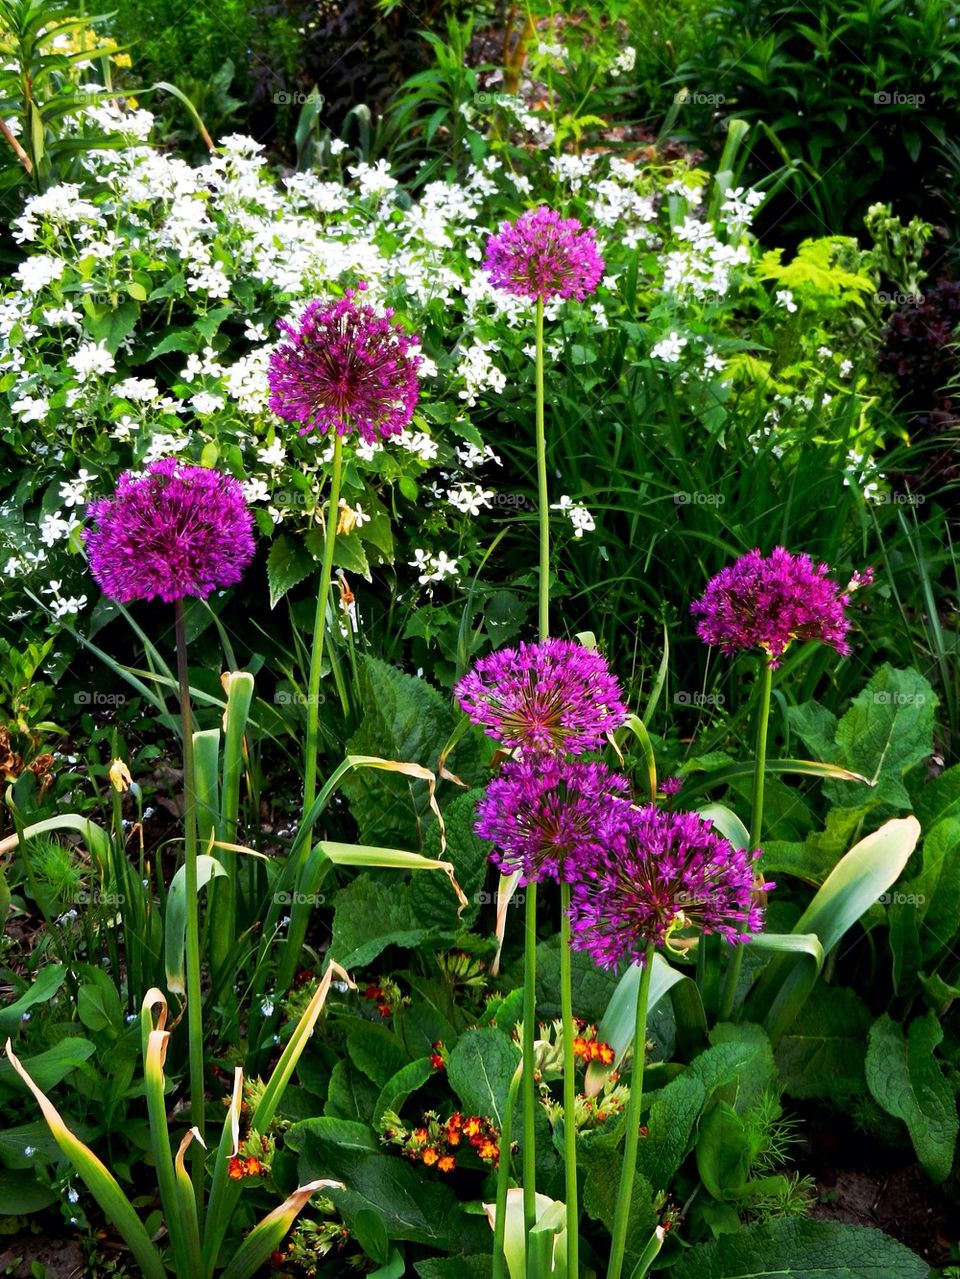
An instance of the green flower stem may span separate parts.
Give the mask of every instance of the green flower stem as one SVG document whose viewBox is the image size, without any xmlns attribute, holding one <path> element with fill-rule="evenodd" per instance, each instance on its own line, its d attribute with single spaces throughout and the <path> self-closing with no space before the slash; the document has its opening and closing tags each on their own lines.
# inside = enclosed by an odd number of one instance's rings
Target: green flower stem
<svg viewBox="0 0 960 1279">
<path fill-rule="evenodd" d="M 536 440 L 539 518 L 539 635 L 541 642 L 549 637 L 550 542 L 545 423 L 544 366 L 545 362 L 544 341 L 544 304 L 542 299 L 538 299 L 536 305 Z"/>
<path fill-rule="evenodd" d="M 763 664 L 760 680 L 760 701 L 757 726 L 755 765 L 752 799 L 752 812 L 748 851 L 753 852 L 759 845 L 762 832 L 767 741 L 772 689 L 773 671 L 770 661 L 766 659 Z M 732 1012 L 743 959 L 743 946 L 735 946 L 728 965 L 719 1011 L 719 1021 L 727 1020 Z"/>
<path fill-rule="evenodd" d="M 577 1127 L 575 1118 L 576 1098 L 575 1062 L 573 1048 L 574 1032 L 572 994 L 571 934 L 569 911 L 571 892 L 569 883 L 561 883 L 561 930 L 560 975 L 561 1012 L 562 1022 L 565 1189 L 567 1224 L 567 1279 L 577 1279 L 579 1274 L 578 1237 Z"/>
<path fill-rule="evenodd" d="M 527 1239 L 536 1222 L 536 1163 L 535 1120 L 537 1101 L 535 1079 L 536 999 L 535 984 L 536 948 L 537 942 L 536 915 L 537 883 L 533 881 L 525 886 L 525 948 L 522 1051 L 523 1080 L 522 1085 L 523 1133 L 523 1210 L 525 1234 Z"/>
<path fill-rule="evenodd" d="M 653 944 L 649 943 L 646 949 L 637 998 L 632 1072 L 625 1128 L 626 1135 L 623 1162 L 616 1206 L 610 1257 L 606 1279 L 620 1279 L 625 1254 L 627 1233 L 632 1202 L 639 1140 L 639 1124 L 642 1108 L 642 1103 L 648 999 L 654 952 Z"/>
<path fill-rule="evenodd" d="M 334 432 L 334 447 L 320 584 L 317 598 L 309 675 L 305 756 L 303 813 L 308 812 L 314 803 L 316 791 L 319 721 L 319 696 L 326 625 L 326 612 L 331 582 L 335 541 L 339 510 L 343 449 L 342 435 Z"/>
<path fill-rule="evenodd" d="M 187 660 L 187 647 L 182 599 L 175 602 L 175 628 L 183 746 L 185 883 L 186 911 L 186 979 L 191 1121 L 202 1137 L 205 1132 L 204 1109 L 204 1062 L 197 857 L 196 799 L 192 736 L 193 732 Z M 203 1200 L 203 1147 L 195 1141 L 191 1150 L 191 1173 L 199 1213 Z"/>
<path fill-rule="evenodd" d="M 504 1248 L 507 1210 L 507 1199 L 510 1176 L 510 1153 L 512 1142 L 512 1120 L 523 1072 L 522 1060 L 511 1080 L 508 1091 L 500 1140 L 500 1152 L 498 1168 L 494 1226 L 494 1242 L 492 1266 L 492 1279 L 506 1279 L 506 1269 Z"/>
<path fill-rule="evenodd" d="M 529 1261 L 529 1236 L 536 1223 L 536 1167 L 535 1120 L 537 1103 L 535 1077 L 536 1001 L 536 919 L 537 885 L 532 882 L 526 886 L 523 1042 L 523 1214 Z M 549 504 L 546 455 L 544 388 L 544 306 L 542 298 L 536 302 L 535 327 L 536 359 L 536 444 L 539 518 L 539 637 L 541 642 L 549 637 Z"/>
</svg>

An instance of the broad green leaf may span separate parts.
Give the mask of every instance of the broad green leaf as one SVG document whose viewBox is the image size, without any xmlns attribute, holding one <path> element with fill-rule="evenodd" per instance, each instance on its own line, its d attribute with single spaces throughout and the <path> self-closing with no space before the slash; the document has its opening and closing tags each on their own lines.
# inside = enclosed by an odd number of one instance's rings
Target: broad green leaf
<svg viewBox="0 0 960 1279">
<path fill-rule="evenodd" d="M 35 1055 L 24 1059 L 23 1064 L 38 1087 L 45 1092 L 56 1086 L 72 1071 L 88 1060 L 96 1051 L 95 1045 L 87 1039 L 72 1036 L 61 1040 L 53 1046 Z M 0 1087 L 18 1087 L 13 1069 L 9 1062 L 0 1059 Z"/>
<path fill-rule="evenodd" d="M 432 1258 L 414 1263 L 414 1271 L 419 1279 L 490 1279 L 492 1272 L 492 1260 L 488 1254 L 474 1254 L 469 1256 L 459 1256 L 451 1258 Z"/>
<path fill-rule="evenodd" d="M 938 700 L 929 682 L 913 669 L 897 670 L 885 663 L 871 678 L 839 722 L 836 729 L 837 761 L 862 774 L 875 783 L 872 789 L 826 783 L 823 793 L 836 806 L 858 807 L 867 804 L 888 804 L 900 810 L 909 810 L 912 806 L 904 781 L 905 771 L 929 757 L 933 749 L 934 713 Z"/>
<path fill-rule="evenodd" d="M 488 873 L 490 844 L 476 835 L 474 831 L 476 801 L 484 794 L 478 789 L 459 795 L 444 807 L 446 846 L 443 856 L 449 863 L 469 903 L 458 917 L 458 900 L 451 886 L 438 876 L 416 876 L 412 882 L 410 899 L 413 912 L 424 925 L 455 930 L 472 925 L 480 911 L 482 889 Z M 424 842 L 424 854 L 435 859 L 440 855 L 439 827 L 431 825 Z"/>
<path fill-rule="evenodd" d="M 870 1011 L 853 990 L 819 983 L 777 1046 L 776 1057 L 784 1092 L 796 1098 L 828 1097 L 840 1101 L 863 1094 L 866 1084 L 864 1073 L 867 1034 L 872 1020 Z"/>
<path fill-rule="evenodd" d="M 335 953 L 343 955 L 345 966 L 355 969 L 366 967 L 390 945 L 414 949 L 429 933 L 415 917 L 410 901 L 410 886 L 404 883 L 387 885 L 362 874 L 336 893 L 333 927 L 333 946 Z M 377 925 L 372 931 L 370 922 L 375 920 Z"/>
<path fill-rule="evenodd" d="M 877 1230 L 859 1226 L 791 1218 L 779 1218 L 767 1225 L 750 1225 L 733 1234 L 722 1235 L 717 1240 L 697 1245 L 682 1254 L 678 1263 L 670 1272 L 671 1279 L 799 1279 L 906 1279 L 929 1279 L 930 1266 L 903 1245 Z"/>
<path fill-rule="evenodd" d="M 376 1124 L 387 1109 L 399 1113 L 410 1094 L 424 1085 L 435 1073 L 429 1057 L 424 1057 L 406 1064 L 390 1079 L 384 1085 L 375 1107 L 373 1119 Z"/>
<path fill-rule="evenodd" d="M 742 1120 L 728 1103 L 717 1100 L 705 1113 L 700 1123 L 700 1131 L 696 1147 L 696 1159 L 699 1175 L 709 1194 L 719 1201 L 737 1198 L 749 1175 L 751 1151 L 751 1144 Z"/>
<path fill-rule="evenodd" d="M 416 763 L 437 774 L 439 757 L 461 719 L 445 697 L 425 681 L 403 673 L 381 660 L 367 656 L 359 660 L 359 703 L 363 718 L 347 744 L 348 754 L 374 756 Z M 421 831 L 430 820 L 428 788 L 424 782 L 412 783 L 409 778 L 380 771 L 358 770 L 345 777 L 341 785 L 360 830 L 360 842 L 387 846 L 417 848 L 421 841 Z M 460 739 L 451 757 L 450 766 L 467 785 L 485 785 L 487 746 L 478 730 L 471 729 Z"/>
<path fill-rule="evenodd" d="M 598 1027 L 597 1038 L 614 1048 L 615 1060 L 609 1068 L 596 1063 L 589 1063 L 585 1077 L 585 1091 L 588 1096 L 598 1095 L 608 1077 L 619 1065 L 633 1042 L 636 1020 L 636 1002 L 642 969 L 637 965 L 631 965 L 619 981 Z M 671 989 L 679 983 L 695 983 L 681 971 L 672 967 L 658 952 L 654 957 L 648 999 L 648 1014 Z M 702 1026 L 705 1033 L 705 1018 Z"/>
<path fill-rule="evenodd" d="M 929 831 L 941 820 L 947 818 L 960 818 L 960 763 L 942 772 L 935 780 L 917 786 L 914 792 L 914 811 L 924 830 Z"/>
<path fill-rule="evenodd" d="M 325 1116 L 320 1116 L 304 1120 L 291 1126 L 285 1134 L 284 1145 L 295 1153 L 303 1153 L 308 1143 L 317 1151 L 325 1144 L 336 1148 L 371 1154 L 377 1153 L 380 1148 L 375 1136 L 367 1124 L 349 1120 Z"/>
<path fill-rule="evenodd" d="M 22 1172 L 6 1169 L 0 1169 L 0 1216 L 14 1216 L 25 1215 L 45 1209 L 61 1198 L 60 1192 L 49 1188 L 29 1179 Z"/>
<path fill-rule="evenodd" d="M 271 544 L 267 560 L 267 574 L 270 596 L 270 606 L 272 610 L 292 587 L 317 571 L 317 565 L 315 559 L 301 544 L 285 534 L 279 534 Z"/>
<path fill-rule="evenodd" d="M 327 1098 L 324 1107 L 324 1116 L 354 1122 L 371 1123 L 378 1096 L 378 1089 L 346 1060 L 336 1062 L 330 1077 Z"/>
<path fill-rule="evenodd" d="M 886 1111 L 906 1124 L 920 1163 L 934 1181 L 944 1181 L 952 1168 L 958 1132 L 958 1119 L 954 1085 L 945 1077 L 934 1052 L 943 1039 L 943 1030 L 935 1014 L 931 1011 L 912 1021 L 906 1038 L 899 1026 L 885 1013 L 871 1028 L 866 1059 L 866 1079 L 873 1097 Z"/>
<path fill-rule="evenodd" d="M 496 1127 L 502 1128 L 507 1093 L 520 1056 L 517 1046 L 504 1033 L 492 1028 L 468 1031 L 459 1038 L 447 1062 L 447 1076 L 449 1084 L 459 1098 L 464 1110 L 470 1113 L 488 1117 Z"/>
<path fill-rule="evenodd" d="M 407 1063 L 407 1056 L 392 1033 L 386 1026 L 358 1019 L 349 1026 L 346 1039 L 347 1053 L 353 1063 L 381 1088 Z"/>
<path fill-rule="evenodd" d="M 0 1036 L 6 1038 L 14 1035 L 19 1027 L 24 1014 L 36 1005 L 49 1002 L 61 987 L 66 977 L 66 969 L 61 964 L 47 964 L 40 972 L 33 984 L 15 1001 L 0 1009 Z"/>
</svg>

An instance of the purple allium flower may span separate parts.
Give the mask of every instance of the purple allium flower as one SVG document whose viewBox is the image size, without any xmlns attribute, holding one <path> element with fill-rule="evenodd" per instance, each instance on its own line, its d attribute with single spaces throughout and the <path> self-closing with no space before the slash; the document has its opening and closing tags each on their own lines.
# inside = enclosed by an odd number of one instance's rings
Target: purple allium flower
<svg viewBox="0 0 960 1279">
<path fill-rule="evenodd" d="M 394 319 L 391 307 L 381 314 L 357 298 L 355 290 L 347 290 L 343 298 L 335 302 L 311 301 L 296 325 L 282 321 L 279 326 L 286 336 L 271 355 L 269 368 L 270 408 L 283 420 L 302 423 L 301 435 L 316 429 L 324 435 L 332 430 L 343 436 L 356 429 L 368 444 L 400 433 L 411 420 L 419 396 L 418 367 L 422 359 L 413 349 L 420 339 L 406 333 Z"/>
<path fill-rule="evenodd" d="M 629 781 L 611 772 L 602 764 L 564 760 L 554 755 L 509 759 L 477 805 L 476 833 L 496 845 L 490 859 L 507 875 L 519 870 L 523 884 L 548 878 L 576 882 L 580 861 L 595 859 L 602 850 L 617 809 L 628 807 Z"/>
<path fill-rule="evenodd" d="M 755 549 L 711 578 L 702 597 L 691 605 L 691 612 L 702 619 L 697 625 L 697 633 L 705 643 L 719 645 L 726 655 L 755 648 L 763 649 L 774 668 L 792 640 L 819 641 L 833 646 L 842 656 L 851 652 L 846 637 L 850 624 L 844 611 L 849 602 L 849 592 L 872 581 L 872 570 L 854 575 L 846 589 L 828 577 L 827 564 L 815 565 L 808 555 L 791 553 L 779 546 L 766 558 Z"/>
<path fill-rule="evenodd" d="M 516 295 L 545 301 L 554 297 L 582 299 L 595 290 L 605 266 L 597 248 L 592 228 L 585 229 L 577 219 L 564 219 L 554 210 L 542 206 L 525 212 L 513 223 L 503 221 L 499 232 L 489 238 L 483 265 L 494 285 Z"/>
<path fill-rule="evenodd" d="M 683 783 L 682 777 L 674 776 L 662 780 L 659 784 L 658 788 L 658 792 L 666 796 L 673 796 L 681 791 Z"/>
<path fill-rule="evenodd" d="M 535 753 L 563 750 L 576 754 L 603 747 L 605 734 L 622 726 L 627 714 L 618 682 L 602 654 L 565 639 L 550 639 L 538 644 L 521 643 L 518 648 L 506 648 L 482 658 L 458 684 L 454 693 L 466 714 L 489 734 L 509 747 Z"/>
<path fill-rule="evenodd" d="M 157 598 L 169 602 L 191 596 L 206 598 L 213 590 L 237 584 L 254 553 L 253 519 L 238 481 L 216 470 L 183 464 L 173 456 L 152 463 L 141 477 L 128 472 L 120 476 L 114 496 L 93 502 L 87 511 L 98 527 L 84 530 L 92 575 L 106 596 L 121 603 Z"/>
<path fill-rule="evenodd" d="M 589 953 L 602 967 L 615 968 L 624 960 L 640 962 L 648 944 L 665 947 L 673 933 L 693 929 L 703 933 L 718 933 L 732 943 L 745 942 L 762 927 L 763 910 L 753 893 L 774 888 L 774 883 L 756 883 L 753 863 L 761 854 L 737 850 L 713 830 L 710 821 L 693 812 L 668 812 L 651 805 L 636 809 L 625 805 L 594 863 L 580 860 L 580 877 L 573 887 L 571 903 L 572 946 Z"/>
</svg>

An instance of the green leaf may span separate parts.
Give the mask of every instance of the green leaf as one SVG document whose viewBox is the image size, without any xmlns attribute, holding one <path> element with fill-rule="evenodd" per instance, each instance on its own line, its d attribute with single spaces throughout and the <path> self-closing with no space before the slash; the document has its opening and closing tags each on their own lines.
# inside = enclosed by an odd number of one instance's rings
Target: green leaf
<svg viewBox="0 0 960 1279">
<path fill-rule="evenodd" d="M 122 303 L 115 308 L 96 307 L 94 316 L 86 316 L 85 327 L 96 342 L 103 342 L 112 355 L 116 355 L 121 343 L 134 331 L 140 314 L 140 307 L 135 301 Z"/>
<path fill-rule="evenodd" d="M 333 930 L 332 952 L 342 957 L 343 966 L 350 970 L 367 966 L 390 945 L 413 949 L 427 936 L 428 930 L 416 919 L 410 901 L 410 886 L 403 883 L 384 884 L 371 878 L 368 874 L 361 874 L 336 894 Z M 375 928 L 371 928 L 371 921 L 376 921 Z"/>
<path fill-rule="evenodd" d="M 914 811 L 924 830 L 929 830 L 942 819 L 949 817 L 960 818 L 960 763 L 943 772 L 936 779 L 917 788 L 914 797 Z"/>
<path fill-rule="evenodd" d="M 647 1137 L 641 1141 L 638 1151 L 638 1170 L 643 1173 L 654 1191 L 667 1190 L 673 1178 L 692 1146 L 695 1125 L 707 1100 L 708 1092 L 701 1079 L 688 1070 L 661 1089 L 652 1102 L 646 1124 L 648 1131 Z"/>
<path fill-rule="evenodd" d="M 407 1061 L 406 1055 L 391 1032 L 385 1026 L 370 1022 L 357 1020 L 350 1026 L 346 1041 L 348 1054 L 353 1063 L 381 1088 L 386 1084 Z"/>
<path fill-rule="evenodd" d="M 488 1117 L 498 1128 L 502 1127 L 508 1089 L 520 1058 L 519 1049 L 504 1033 L 492 1028 L 468 1031 L 460 1037 L 451 1053 L 447 1066 L 447 1075 L 450 1086 L 458 1096 L 465 1111 Z"/>
<path fill-rule="evenodd" d="M 911 1022 L 906 1040 L 900 1027 L 885 1014 L 871 1027 L 866 1060 L 866 1079 L 874 1099 L 890 1114 L 902 1120 L 907 1126 L 919 1161 L 933 1180 L 942 1181 L 950 1174 L 958 1132 L 958 1116 L 953 1085 L 945 1077 L 933 1052 L 943 1039 L 943 1031 L 936 1014 L 931 1011 Z"/>
<path fill-rule="evenodd" d="M 359 702 L 363 717 L 359 727 L 347 744 L 348 755 L 367 755 L 419 764 L 436 772 L 439 756 L 460 720 L 447 699 L 425 681 L 403 673 L 381 660 L 366 655 L 359 662 Z M 419 848 L 422 828 L 430 822 L 428 785 L 400 774 L 366 769 L 354 771 L 343 779 L 342 788 L 360 830 L 360 842 L 395 847 Z M 485 782 L 486 744 L 474 731 L 462 737 L 450 759 L 450 767 L 467 785 Z"/>
<path fill-rule="evenodd" d="M 309 1144 L 315 1151 L 325 1145 L 334 1148 L 369 1154 L 377 1153 L 380 1148 L 374 1135 L 367 1124 L 329 1116 L 321 1116 L 307 1119 L 292 1125 L 284 1135 L 284 1146 L 296 1153 L 302 1153 Z"/>
<path fill-rule="evenodd" d="M 60 1041 L 52 1047 L 24 1060 L 23 1064 L 38 1087 L 44 1092 L 48 1092 L 58 1084 L 73 1070 L 80 1066 L 92 1056 L 96 1050 L 95 1045 L 88 1040 L 71 1036 Z M 19 1088 L 14 1072 L 8 1061 L 0 1059 L 0 1086 Z"/>
<path fill-rule="evenodd" d="M 185 993 L 185 977 L 184 973 L 186 925 L 186 866 L 181 866 L 174 875 L 168 894 L 164 922 L 165 960 L 167 986 L 170 991 L 181 994 Z M 198 894 L 213 877 L 226 875 L 222 865 L 214 858 L 204 853 L 196 857 Z"/>
<path fill-rule="evenodd" d="M 911 1279 L 928 1279 L 930 1272 L 928 1264 L 900 1243 L 874 1229 L 837 1223 L 778 1217 L 768 1225 L 752 1225 L 708 1243 L 700 1244 L 683 1253 L 677 1265 L 670 1270 L 671 1279 L 799 1279 Z"/>
<path fill-rule="evenodd" d="M 844 1099 L 862 1095 L 865 1088 L 864 1062 L 867 1034 L 872 1020 L 870 1011 L 853 990 L 818 983 L 809 999 L 777 1047 L 776 1059 L 784 1092 L 796 1098 L 831 1097 L 842 1103 Z"/>
<path fill-rule="evenodd" d="M 701 1121 L 696 1150 L 697 1167 L 702 1181 L 709 1194 L 719 1201 L 737 1198 L 749 1175 L 751 1152 L 751 1145 L 743 1122 L 732 1107 L 724 1101 L 718 1101 L 708 1109 Z"/>
<path fill-rule="evenodd" d="M 571 957 L 571 978 L 574 1014 L 589 1022 L 600 1023 L 617 987 L 617 975 L 597 966 L 587 954 L 574 951 Z M 537 968 L 536 977 L 538 1014 L 541 1020 L 560 1016 L 560 989 L 559 970 L 560 964 L 559 937 L 537 946 Z"/>
<path fill-rule="evenodd" d="M 455 1251 L 466 1232 L 467 1221 L 452 1190 L 442 1183 L 426 1181 L 409 1163 L 398 1157 L 379 1154 L 364 1156 L 351 1151 L 336 1151 L 325 1162 L 335 1176 L 346 1184 L 346 1189 L 326 1192 L 338 1207 L 348 1228 L 352 1230 L 358 1215 L 365 1211 L 373 1211 L 381 1218 L 390 1239 L 421 1243 L 445 1251 Z M 309 1146 L 300 1159 L 301 1171 L 311 1166 Z"/>
<path fill-rule="evenodd" d="M 370 1123 L 378 1096 L 378 1089 L 346 1060 L 337 1061 L 331 1074 L 327 1098 L 324 1108 L 324 1117 Z"/>
<path fill-rule="evenodd" d="M 31 1180 L 19 1171 L 0 1169 L 0 1214 L 7 1216 L 27 1215 L 45 1209 L 60 1198 L 60 1193 Z"/>
<path fill-rule="evenodd" d="M 372 1122 L 377 1123 L 387 1109 L 399 1113 L 410 1094 L 424 1085 L 435 1073 L 429 1057 L 424 1057 L 408 1063 L 399 1069 L 384 1085 L 375 1108 Z"/>
<path fill-rule="evenodd" d="M 447 879 L 439 875 L 417 875 L 412 882 L 410 900 L 414 914 L 423 925 L 456 931 L 469 927 L 475 920 L 481 907 L 481 892 L 488 872 L 490 844 L 474 833 L 476 801 L 484 794 L 480 789 L 459 795 L 443 809 L 446 840 L 444 858 L 452 864 L 455 876 L 470 903 L 459 917 L 457 913 L 458 904 L 456 895 Z M 439 827 L 435 824 L 430 827 L 424 842 L 424 854 L 437 859 L 441 853 Z"/>
<path fill-rule="evenodd" d="M 49 1002 L 61 987 L 66 977 L 66 968 L 59 964 L 47 964 L 40 972 L 33 984 L 15 1001 L 0 1010 L 0 1038 L 4 1039 L 15 1034 L 19 1027 L 24 1014 L 37 1004 Z"/>
<path fill-rule="evenodd" d="M 414 1269 L 419 1279 L 490 1279 L 492 1271 L 492 1262 L 490 1256 L 482 1253 L 468 1256 L 459 1256 L 452 1258 L 432 1258 L 414 1263 Z"/>
<path fill-rule="evenodd" d="M 836 733 L 839 762 L 876 782 L 872 789 L 857 784 L 825 783 L 824 793 L 834 805 L 848 807 L 887 804 L 901 810 L 910 810 L 912 806 L 904 781 L 905 771 L 931 756 L 933 748 L 934 713 L 938 700 L 929 682 L 913 669 L 897 670 L 885 663 L 871 678 L 839 722 Z"/>
<path fill-rule="evenodd" d="M 611 1232 L 613 1228 L 623 1157 L 619 1151 L 604 1162 L 590 1167 L 584 1184 L 583 1208 L 590 1217 L 600 1222 Z M 625 1271 L 629 1274 L 632 1265 L 642 1252 L 652 1230 L 657 1223 L 657 1213 L 653 1206 L 653 1192 L 649 1182 L 639 1171 L 635 1178 L 627 1228 L 625 1260 Z"/>
<path fill-rule="evenodd" d="M 267 560 L 267 573 L 270 596 L 270 606 L 272 610 L 290 589 L 316 571 L 316 563 L 312 555 L 298 542 L 282 533 L 271 544 Z"/>
</svg>

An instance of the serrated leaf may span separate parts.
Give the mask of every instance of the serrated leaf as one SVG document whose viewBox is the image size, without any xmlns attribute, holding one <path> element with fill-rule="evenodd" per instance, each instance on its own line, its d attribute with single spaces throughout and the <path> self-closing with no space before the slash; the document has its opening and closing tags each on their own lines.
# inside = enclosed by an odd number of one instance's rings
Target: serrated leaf
<svg viewBox="0 0 960 1279">
<path fill-rule="evenodd" d="M 424 1085 L 434 1074 L 434 1068 L 429 1057 L 424 1057 L 408 1063 L 399 1069 L 384 1086 L 376 1104 L 373 1119 L 377 1123 L 385 1111 L 390 1110 L 398 1114 L 410 1094 Z"/>
<path fill-rule="evenodd" d="M 116 355 L 121 344 L 133 331 L 136 326 L 140 312 L 139 305 L 133 301 L 122 303 L 116 308 L 98 308 L 98 313 L 93 317 L 88 316 L 83 325 L 95 341 L 103 343 L 112 355 Z"/>
<path fill-rule="evenodd" d="M 353 1063 L 381 1089 L 407 1061 L 406 1055 L 387 1026 L 357 1019 L 349 1028 L 346 1039 L 348 1054 Z"/>
<path fill-rule="evenodd" d="M 934 713 L 938 700 L 929 682 L 913 669 L 899 670 L 885 663 L 874 674 L 838 723 L 836 733 L 837 761 L 876 783 L 872 789 L 856 784 L 826 782 L 823 792 L 834 805 L 846 807 L 888 804 L 900 810 L 909 810 L 913 807 L 902 776 L 909 768 L 929 757 L 933 749 Z"/>
<path fill-rule="evenodd" d="M 388 886 L 372 879 L 369 875 L 362 874 L 338 892 L 336 897 L 332 948 L 334 953 L 343 956 L 343 965 L 349 969 L 365 967 L 390 945 L 413 949 L 429 932 L 416 917 L 410 903 L 410 885 L 394 883 Z"/>
<path fill-rule="evenodd" d="M 779 1218 L 768 1224 L 748 1226 L 710 1242 L 697 1245 L 682 1254 L 678 1263 L 669 1273 L 673 1279 L 799 1279 L 905 1279 L 928 1279 L 930 1269 L 927 1263 L 900 1243 L 874 1229 L 831 1222 Z"/>
<path fill-rule="evenodd" d="M 886 1013 L 871 1027 L 865 1066 L 867 1083 L 874 1098 L 888 1113 L 902 1120 L 908 1128 L 919 1161 L 933 1180 L 944 1181 L 951 1171 L 959 1127 L 954 1087 L 944 1075 L 933 1052 L 943 1039 L 943 1029 L 932 1011 L 912 1021 L 906 1039 L 900 1027 Z"/>
<path fill-rule="evenodd" d="M 282 533 L 271 544 L 267 560 L 267 573 L 270 595 L 270 608 L 275 608 L 277 604 L 291 588 L 315 572 L 317 567 L 313 557 L 302 544 Z"/>
<path fill-rule="evenodd" d="M 324 1108 L 324 1117 L 367 1123 L 371 1121 L 378 1094 L 377 1088 L 347 1061 L 342 1060 L 337 1062 L 331 1074 L 327 1098 Z"/>
<path fill-rule="evenodd" d="M 483 793 L 479 789 L 458 796 L 444 808 L 446 846 L 443 856 L 453 867 L 455 877 L 470 903 L 458 917 L 458 901 L 448 879 L 438 875 L 417 875 L 411 885 L 411 906 L 418 920 L 426 926 L 455 930 L 468 927 L 475 921 L 481 906 L 480 896 L 488 871 L 490 844 L 475 835 L 476 803 Z M 440 857 L 440 831 L 435 823 L 427 833 L 423 850 L 426 857 Z"/>
</svg>

